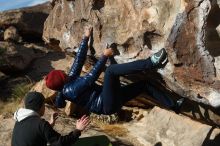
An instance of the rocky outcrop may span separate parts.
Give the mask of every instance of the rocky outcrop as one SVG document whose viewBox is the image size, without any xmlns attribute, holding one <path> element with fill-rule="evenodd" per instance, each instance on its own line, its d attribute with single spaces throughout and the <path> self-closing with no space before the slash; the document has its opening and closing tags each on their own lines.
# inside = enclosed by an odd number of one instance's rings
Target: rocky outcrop
<svg viewBox="0 0 220 146">
<path fill-rule="evenodd" d="M 123 110 L 115 115 L 105 116 L 97 116 L 92 114 L 91 117 L 93 122 L 91 127 L 83 133 L 83 136 L 107 135 L 113 143 L 120 145 L 151 146 L 165 145 L 172 146 L 204 146 L 219 145 L 220 138 L 220 129 L 208 125 L 220 125 L 220 118 L 218 109 L 214 108 L 219 105 L 220 79 L 220 61 L 218 28 L 219 24 L 219 7 L 216 0 L 211 1 L 207 0 L 193 0 L 189 1 L 183 0 L 128 0 L 124 1 L 98 0 L 52 0 L 53 9 L 45 24 L 44 31 L 44 39 L 51 45 L 56 45 L 64 51 L 70 52 L 71 49 L 76 51 L 81 39 L 84 25 L 92 25 L 94 29 L 94 45 L 89 54 L 99 57 L 106 42 L 112 42 L 117 43 L 120 56 L 115 57 L 119 63 L 127 62 L 148 57 L 151 52 L 155 52 L 162 47 L 166 47 L 169 55 L 169 62 L 165 68 L 149 74 L 143 74 L 155 82 L 161 89 L 164 88 L 174 91 L 180 95 L 189 98 L 184 104 L 182 108 L 182 115 L 178 115 L 172 112 L 156 107 L 153 108 L 147 104 L 158 104 L 149 100 L 143 100 L 147 97 L 144 93 L 134 100 L 126 104 L 130 106 L 149 108 L 147 110 L 123 107 Z M 13 35 L 9 35 L 7 42 L 0 42 L 0 70 L 14 71 L 23 70 L 28 67 L 27 75 L 35 81 L 39 81 L 32 89 L 32 91 L 42 92 L 47 99 L 45 100 L 49 103 L 54 102 L 55 92 L 46 88 L 43 76 L 53 69 L 61 69 L 67 73 L 73 61 L 71 57 L 63 52 L 49 51 L 46 48 L 22 42 L 18 43 L 15 36 L 19 33 L 22 37 L 33 33 L 30 30 L 35 24 L 24 21 L 27 15 L 24 11 L 32 12 L 26 9 L 0 13 L 0 18 L 4 18 L 3 13 L 8 15 L 17 14 L 10 17 L 11 24 L 8 19 L 4 25 L 0 25 L 0 40 L 3 40 L 3 31 L 6 35 L 7 29 L 11 31 Z M 67 134 L 74 129 L 76 120 L 65 116 L 64 112 L 68 115 L 75 115 L 83 112 L 77 106 L 69 101 L 64 111 L 59 111 L 60 113 L 55 129 L 63 134 Z M 12 130 L 15 122 L 12 119 L 12 115 L 8 114 L 3 116 L 0 115 L 0 138 L 1 144 L 5 146 L 10 145 Z M 83 69 L 83 74 L 91 69 L 93 63 L 89 58 Z M 49 115 L 53 110 L 47 107 L 45 118 L 49 120 Z M 34 28 L 34 35 L 41 36 L 40 29 Z M 102 83 L 104 74 L 102 74 L 99 79 L 98 83 Z M 34 61 L 31 67 L 29 65 L 35 57 L 41 57 Z M 127 79 L 123 79 L 124 84 L 132 82 Z M 5 76 L 0 74 L 0 83 Z M 40 50 L 43 50 L 43 56 L 38 54 Z M 180 97 L 173 93 L 173 98 Z M 142 75 L 131 77 L 137 79 Z M 188 117 L 198 120 L 196 122 Z M 15 32 L 16 28 L 18 33 Z"/>
<path fill-rule="evenodd" d="M 220 130 L 204 124 L 199 123 L 183 116 L 180 116 L 162 109 L 158 108 L 153 108 L 149 113 L 145 112 L 143 114 L 144 118 L 134 123 L 126 123 L 123 125 L 127 128 L 129 132 L 128 136 L 133 136 L 135 140 L 135 138 L 145 146 L 161 145 L 168 146 L 208 146 L 210 145 L 217 146 L 219 143 Z"/>
<path fill-rule="evenodd" d="M 48 47 L 42 41 L 43 26 L 51 8 L 49 3 L 31 7 L 14 10 L 0 12 L 0 69 L 4 74 L 0 72 L 0 83 L 1 87 L 0 92 L 0 106 L 1 108 L 0 113 L 5 112 L 3 111 L 9 112 L 13 111 L 14 106 L 16 109 L 17 104 L 15 103 L 19 102 L 21 97 L 32 87 L 34 82 L 40 78 L 42 79 L 42 74 L 45 74 L 44 67 L 47 69 L 46 74 L 50 69 L 50 63 L 55 60 L 61 58 L 63 53 L 53 53 L 57 55 L 52 57 L 54 59 L 49 58 L 52 53 L 48 51 Z M 46 56 L 47 57 L 44 61 L 45 66 L 33 63 L 36 58 L 41 59 Z M 2 143 L 0 145 L 6 145 Z"/>
<path fill-rule="evenodd" d="M 82 137 L 87 137 L 101 135 L 106 135 L 111 141 L 114 145 L 118 145 L 149 146 L 155 146 L 159 145 L 168 146 L 215 146 L 219 145 L 220 137 L 220 129 L 209 126 L 192 120 L 186 117 L 178 115 L 160 108 L 154 108 L 149 111 L 137 109 L 131 109 L 127 108 L 122 111 L 130 113 L 128 117 L 124 117 L 119 123 L 112 124 L 110 125 L 97 120 L 96 121 L 92 120 L 92 123 L 86 131 L 82 133 Z M 14 125 L 14 121 L 11 114 L 6 115 L 0 115 L 0 134 L 1 145 L 8 146 L 11 144 L 11 136 Z M 59 132 L 64 135 L 72 131 L 75 127 L 76 119 L 67 117 L 61 112 L 60 113 L 54 128 Z M 46 107 L 46 112 L 44 118 L 49 121 L 50 115 L 53 111 L 50 107 Z"/>
<path fill-rule="evenodd" d="M 44 3 L 46 4 L 43 4 L 28 8 L 24 8 L 15 10 L 3 11 L 5 12 L 0 12 L 0 29 L 2 29 L 4 30 L 11 26 L 13 26 L 17 28 L 19 32 L 22 36 L 37 37 L 41 38 L 43 30 L 44 22 L 49 14 L 50 10 L 51 10 L 50 5 L 49 3 Z"/>
<path fill-rule="evenodd" d="M 0 46 L 0 70 L 5 73 L 10 73 L 20 71 L 24 71 L 30 64 L 35 58 L 40 57 L 48 50 L 41 50 L 46 45 L 42 44 L 42 39 L 41 39 L 43 31 L 44 22 L 49 14 L 51 7 L 50 2 L 31 7 L 8 11 L 0 12 L 0 41 L 1 39 Z M 33 41 L 36 44 L 32 44 Z"/>
<path fill-rule="evenodd" d="M 206 44 L 212 44 L 208 35 L 213 26 L 210 24 L 219 23 L 217 17 L 219 13 L 216 1 L 202 0 L 194 0 L 190 1 L 178 0 L 173 1 L 147 0 L 136 1 L 136 0 L 119 1 L 103 0 L 78 0 L 72 1 L 63 0 L 55 1 L 54 7 L 45 23 L 43 38 L 48 43 L 58 45 L 64 50 L 71 48 L 77 48 L 82 35 L 84 25 L 92 25 L 94 29 L 94 46 L 95 50 L 90 50 L 96 57 L 100 55 L 106 42 L 112 43 L 113 42 L 117 44 L 120 55 L 116 58 L 119 63 L 127 62 L 139 59 L 146 58 L 150 48 L 154 52 L 163 47 L 166 47 L 169 55 L 169 62 L 165 68 L 159 71 L 169 88 L 180 95 L 196 101 L 202 103 L 215 107 L 220 107 L 220 92 L 219 65 L 218 58 L 220 54 L 217 48 L 220 45 L 211 46 Z M 218 45 L 219 40 L 216 41 Z"/>
</svg>

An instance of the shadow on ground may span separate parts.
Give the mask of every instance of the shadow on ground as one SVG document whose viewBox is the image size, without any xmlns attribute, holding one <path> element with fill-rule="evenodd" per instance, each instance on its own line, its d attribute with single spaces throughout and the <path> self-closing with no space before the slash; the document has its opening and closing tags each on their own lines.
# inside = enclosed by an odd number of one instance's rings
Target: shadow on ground
<svg viewBox="0 0 220 146">
<path fill-rule="evenodd" d="M 203 146 L 219 146 L 220 144 L 220 134 L 219 134 L 213 139 L 211 139 L 211 135 L 213 131 L 216 127 L 212 127 L 206 137 L 202 145 Z"/>
</svg>

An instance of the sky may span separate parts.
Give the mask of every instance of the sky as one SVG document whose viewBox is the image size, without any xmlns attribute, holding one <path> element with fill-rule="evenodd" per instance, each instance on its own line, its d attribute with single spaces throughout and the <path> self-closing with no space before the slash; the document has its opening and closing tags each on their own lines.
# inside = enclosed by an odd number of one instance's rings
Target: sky
<svg viewBox="0 0 220 146">
<path fill-rule="evenodd" d="M 25 7 L 31 6 L 46 2 L 47 1 L 49 0 L 0 0 L 0 11 L 15 9 Z"/>
</svg>

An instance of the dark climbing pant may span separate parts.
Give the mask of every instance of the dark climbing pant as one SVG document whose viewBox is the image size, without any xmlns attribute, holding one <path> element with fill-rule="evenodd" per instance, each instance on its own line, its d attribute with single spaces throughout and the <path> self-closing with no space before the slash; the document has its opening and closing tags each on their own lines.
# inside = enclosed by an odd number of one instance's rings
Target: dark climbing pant
<svg viewBox="0 0 220 146">
<path fill-rule="evenodd" d="M 120 76 L 138 73 L 152 69 L 153 69 L 153 65 L 149 57 L 148 59 L 144 60 L 140 60 L 128 63 L 120 64 L 113 64 L 108 67 L 105 72 L 104 82 L 103 86 L 103 90 L 101 94 L 101 98 L 103 99 L 103 110 L 104 114 L 110 114 L 114 113 L 120 109 L 126 102 L 136 97 L 141 93 L 145 91 L 150 95 L 155 98 L 158 102 L 162 103 L 166 107 L 170 108 L 174 106 L 174 104 L 173 100 L 169 98 L 166 94 L 157 89 L 145 81 L 141 81 L 127 85 L 123 86 L 121 86 L 119 78 Z"/>
</svg>

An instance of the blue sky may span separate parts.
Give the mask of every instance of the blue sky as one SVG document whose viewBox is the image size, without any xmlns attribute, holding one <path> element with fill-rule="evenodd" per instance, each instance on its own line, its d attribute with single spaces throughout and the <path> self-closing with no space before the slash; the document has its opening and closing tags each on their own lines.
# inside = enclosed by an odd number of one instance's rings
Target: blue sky
<svg viewBox="0 0 220 146">
<path fill-rule="evenodd" d="M 43 3 L 49 0 L 0 0 L 0 11 L 8 10 L 13 9 L 24 7 L 31 6 L 38 4 Z"/>
</svg>

